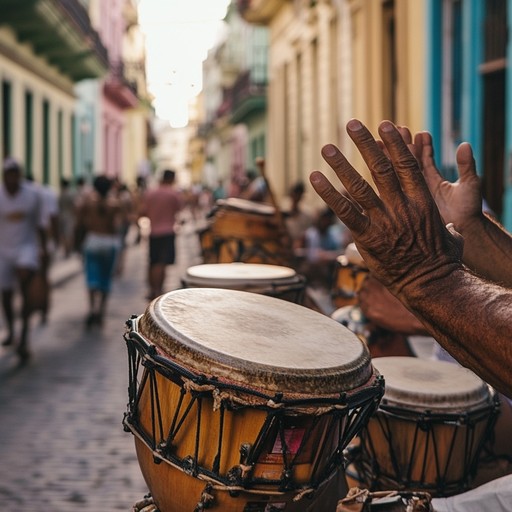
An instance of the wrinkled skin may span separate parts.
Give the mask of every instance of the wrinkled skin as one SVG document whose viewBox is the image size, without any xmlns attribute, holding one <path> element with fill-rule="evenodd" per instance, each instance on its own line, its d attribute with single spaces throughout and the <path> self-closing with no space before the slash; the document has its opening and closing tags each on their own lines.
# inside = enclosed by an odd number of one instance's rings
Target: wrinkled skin
<svg viewBox="0 0 512 512">
<path fill-rule="evenodd" d="M 400 133 L 392 123 L 384 121 L 379 127 L 379 133 L 388 153 L 389 159 L 367 129 L 358 120 L 352 120 L 347 127 L 347 131 L 361 153 L 373 176 L 379 196 L 351 165 L 335 145 L 325 145 L 321 154 L 335 172 L 347 191 L 347 195 L 339 194 L 322 173 L 314 172 L 311 176 L 311 182 L 316 191 L 335 212 L 351 231 L 359 251 L 373 274 L 395 295 L 399 295 L 403 288 L 412 285 L 418 280 L 440 277 L 461 266 L 462 252 L 462 238 L 446 228 L 426 183 L 417 160 L 409 150 Z"/>
<path fill-rule="evenodd" d="M 450 188 L 436 177 L 433 168 L 426 168 L 433 163 L 429 141 L 418 135 L 414 145 L 408 144 L 407 133 L 385 120 L 379 126 L 380 142 L 376 141 L 364 125 L 357 120 L 351 120 L 347 126 L 347 132 L 356 145 L 371 173 L 378 193 L 355 170 L 336 146 L 329 144 L 322 148 L 322 156 L 333 169 L 345 188 L 340 193 L 318 170 L 311 173 L 310 180 L 315 190 L 352 232 L 354 241 L 372 274 L 422 322 L 428 332 L 456 359 L 507 396 L 512 397 L 512 343 L 510 337 L 512 326 L 512 290 L 478 278 L 463 262 L 463 238 L 451 225 L 444 225 L 448 218 L 457 225 L 457 215 L 448 213 L 453 197 L 467 185 L 472 193 L 480 189 L 473 184 L 474 166 L 470 147 L 461 147 L 457 155 L 462 184 Z M 446 205 L 439 210 L 429 187 L 433 188 L 435 199 L 445 197 Z M 476 203 L 476 193 L 467 203 L 470 212 Z M 463 225 L 458 229 L 468 229 Z"/>
</svg>

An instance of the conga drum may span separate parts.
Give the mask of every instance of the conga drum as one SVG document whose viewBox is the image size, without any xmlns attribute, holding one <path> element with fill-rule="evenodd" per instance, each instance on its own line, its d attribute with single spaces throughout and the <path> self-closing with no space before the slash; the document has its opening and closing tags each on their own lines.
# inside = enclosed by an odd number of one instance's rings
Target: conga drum
<svg viewBox="0 0 512 512">
<path fill-rule="evenodd" d="M 150 303 L 143 315 L 129 319 L 125 336 L 129 357 L 129 403 L 124 419 L 125 428 L 134 434 L 137 456 L 141 470 L 156 505 L 161 512 L 181 512 L 208 509 L 229 512 L 282 510 L 291 511 L 335 510 L 337 501 L 345 495 L 347 490 L 343 466 L 343 450 L 376 410 L 383 393 L 382 377 L 373 368 L 366 346 L 347 329 L 324 315 L 288 301 L 244 291 L 207 288 L 186 288 L 164 294 Z"/>
<path fill-rule="evenodd" d="M 434 496 L 446 496 L 460 493 L 468 489 L 478 468 L 479 457 L 483 446 L 493 431 L 499 408 L 499 400 L 495 391 L 468 369 L 446 362 L 408 357 L 383 357 L 373 359 L 373 364 L 385 379 L 385 394 L 376 413 L 362 430 L 359 459 L 355 464 L 358 476 L 365 486 L 372 490 L 400 489 L 425 491 Z"/>
<path fill-rule="evenodd" d="M 285 264 L 291 257 L 291 250 L 285 246 L 277 220 L 275 208 L 273 206 L 239 198 L 229 198 L 218 200 L 211 220 L 210 231 L 213 242 L 217 250 L 219 263 L 227 263 L 237 261 L 256 263 Z"/>
<path fill-rule="evenodd" d="M 305 287 L 305 279 L 292 268 L 276 265 L 237 262 L 233 263 L 203 264 L 189 267 L 181 281 L 183 288 L 201 287 L 206 288 L 216 288 L 240 290 L 272 296 L 300 304 L 303 300 Z"/>
<path fill-rule="evenodd" d="M 333 303 L 337 308 L 341 308 L 345 306 L 357 304 L 357 292 L 368 273 L 368 269 L 364 261 L 360 255 L 354 243 L 349 243 L 343 255 L 337 256 L 335 275 L 331 292 Z"/>
</svg>

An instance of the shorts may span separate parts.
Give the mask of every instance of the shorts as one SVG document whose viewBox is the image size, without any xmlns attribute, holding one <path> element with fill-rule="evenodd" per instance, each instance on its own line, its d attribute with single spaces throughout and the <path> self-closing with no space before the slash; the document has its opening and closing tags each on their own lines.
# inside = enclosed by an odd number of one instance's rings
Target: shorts
<svg viewBox="0 0 512 512">
<path fill-rule="evenodd" d="M 39 245 L 28 244 L 19 248 L 16 254 L 0 255 L 0 290 L 11 290 L 16 286 L 17 282 L 16 269 L 31 269 L 35 271 L 39 268 Z"/>
<path fill-rule="evenodd" d="M 153 236 L 149 236 L 149 261 L 151 265 L 158 264 L 170 265 L 175 263 L 175 234 L 167 234 L 169 235 Z"/>
<path fill-rule="evenodd" d="M 100 290 L 105 293 L 110 292 L 117 258 L 120 248 L 120 241 L 118 235 L 112 235 L 92 233 L 88 233 L 84 241 L 83 247 L 84 262 L 86 282 L 88 289 Z"/>
</svg>

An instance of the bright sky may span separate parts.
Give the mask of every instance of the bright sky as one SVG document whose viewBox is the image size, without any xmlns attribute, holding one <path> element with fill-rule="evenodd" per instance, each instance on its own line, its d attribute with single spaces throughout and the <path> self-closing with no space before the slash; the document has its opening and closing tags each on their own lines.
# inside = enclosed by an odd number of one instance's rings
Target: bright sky
<svg viewBox="0 0 512 512">
<path fill-rule="evenodd" d="M 222 22 L 229 0 L 139 0 L 139 21 L 146 38 L 146 51 L 148 88 L 155 98 L 154 104 L 157 116 L 162 119 L 169 120 L 173 127 L 185 126 L 188 121 L 188 102 L 198 94 L 202 87 L 202 61 L 206 58 L 208 49 L 212 47 L 221 34 Z"/>
</svg>

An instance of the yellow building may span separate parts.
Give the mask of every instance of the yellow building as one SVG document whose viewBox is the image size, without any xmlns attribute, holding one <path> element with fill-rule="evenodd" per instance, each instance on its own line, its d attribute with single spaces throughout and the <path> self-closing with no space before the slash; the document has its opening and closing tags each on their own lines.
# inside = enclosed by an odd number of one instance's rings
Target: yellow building
<svg viewBox="0 0 512 512">
<path fill-rule="evenodd" d="M 63 2 L 39 0 L 31 1 L 3 2 L 0 20 L 0 122 L 0 153 L 2 157 L 14 156 L 37 181 L 57 186 L 61 176 L 71 177 L 75 118 L 75 105 L 74 84 L 82 79 L 101 77 L 108 68 L 107 52 L 92 27 L 86 10 L 78 0 Z"/>
<path fill-rule="evenodd" d="M 345 132 L 346 121 L 354 117 L 361 119 L 375 134 L 378 123 L 383 119 L 389 119 L 415 130 L 424 129 L 424 0 L 296 0 L 292 1 L 266 0 L 239 1 L 240 12 L 247 21 L 268 26 L 270 33 L 267 167 L 270 181 L 278 196 L 283 196 L 291 184 L 299 180 L 307 182 L 311 169 L 320 169 L 336 180 L 321 158 L 320 151 L 322 145 L 329 142 L 338 144 L 361 173 L 367 177 L 367 170 Z M 310 188 L 307 195 L 307 201 L 320 203 Z"/>
</svg>

